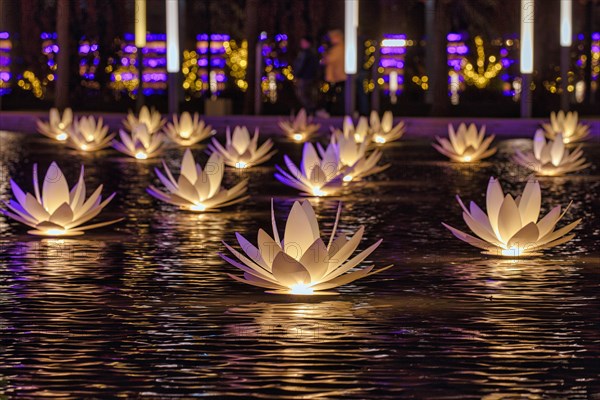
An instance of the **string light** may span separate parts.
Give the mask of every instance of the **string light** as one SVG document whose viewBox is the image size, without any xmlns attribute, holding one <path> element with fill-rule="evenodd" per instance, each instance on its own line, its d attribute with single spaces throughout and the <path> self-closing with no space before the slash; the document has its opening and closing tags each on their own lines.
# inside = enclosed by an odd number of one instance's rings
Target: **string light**
<svg viewBox="0 0 600 400">
<path fill-rule="evenodd" d="M 473 85 L 480 89 L 486 88 L 489 84 L 491 80 L 495 78 L 499 74 L 502 69 L 502 63 L 493 55 L 487 58 L 488 63 L 487 68 L 484 67 L 486 60 L 482 37 L 476 36 L 474 41 L 475 41 L 477 55 L 476 68 L 467 58 L 463 58 L 461 65 L 461 70 L 464 76 L 466 84 Z"/>
</svg>

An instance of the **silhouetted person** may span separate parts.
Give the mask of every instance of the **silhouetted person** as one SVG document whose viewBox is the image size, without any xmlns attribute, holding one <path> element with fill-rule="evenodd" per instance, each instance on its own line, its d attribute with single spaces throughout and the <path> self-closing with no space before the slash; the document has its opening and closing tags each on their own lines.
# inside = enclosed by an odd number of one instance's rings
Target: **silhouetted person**
<svg viewBox="0 0 600 400">
<path fill-rule="evenodd" d="M 300 41 L 300 49 L 293 66 L 296 88 L 296 95 L 303 108 L 305 108 L 309 115 L 313 115 L 316 107 L 315 100 L 315 87 L 319 65 L 318 59 L 313 47 L 313 43 L 312 38 L 308 36 L 303 36 Z"/>
<path fill-rule="evenodd" d="M 329 83 L 328 100 L 328 113 L 335 115 L 343 115 L 344 111 L 344 88 L 346 79 L 344 53 L 344 40 L 343 33 L 339 30 L 329 31 L 330 46 L 325 53 L 323 61 L 325 65 L 325 80 Z"/>
</svg>

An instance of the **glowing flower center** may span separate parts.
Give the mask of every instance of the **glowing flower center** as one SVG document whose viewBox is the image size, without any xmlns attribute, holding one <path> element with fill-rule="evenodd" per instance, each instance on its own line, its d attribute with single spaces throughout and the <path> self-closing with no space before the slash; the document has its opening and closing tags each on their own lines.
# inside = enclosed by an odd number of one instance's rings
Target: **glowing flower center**
<svg viewBox="0 0 600 400">
<path fill-rule="evenodd" d="M 295 284 L 290 287 L 290 292 L 291 294 L 310 295 L 314 293 L 314 290 L 306 284 L 298 283 L 299 284 Z"/>
<path fill-rule="evenodd" d="M 60 122 L 58 125 L 58 128 L 61 130 L 63 130 L 65 127 L 64 123 Z"/>
<path fill-rule="evenodd" d="M 517 257 L 521 255 L 525 252 L 525 250 L 515 246 L 513 246 L 508 249 L 503 249 L 501 252 L 503 256 L 512 257 Z"/>
<path fill-rule="evenodd" d="M 565 137 L 563 140 L 564 143 L 569 143 L 570 141 L 570 139 Z"/>
<path fill-rule="evenodd" d="M 136 152 L 135 158 L 138 159 L 143 160 L 148 158 L 147 154 L 141 151 L 140 150 L 137 154 Z"/>
<path fill-rule="evenodd" d="M 56 136 L 56 139 L 60 141 L 62 141 L 66 140 L 68 136 L 65 132 L 62 132 Z"/>
<path fill-rule="evenodd" d="M 316 196 L 326 196 L 324 195 L 328 194 L 319 187 L 316 186 L 312 188 L 313 195 Z"/>
<path fill-rule="evenodd" d="M 191 136 L 191 130 L 182 130 L 180 133 L 180 137 L 184 139 L 189 139 Z"/>
<path fill-rule="evenodd" d="M 386 142 L 386 139 L 379 135 L 376 135 L 375 138 L 375 142 L 378 143 L 382 144 Z"/>
<path fill-rule="evenodd" d="M 354 136 L 355 141 L 360 143 L 361 141 L 362 143 L 362 139 L 360 135 L 361 134 L 355 133 Z"/>
<path fill-rule="evenodd" d="M 349 182 L 352 181 L 353 177 L 351 175 L 347 175 L 343 177 L 343 181 L 345 182 Z"/>
<path fill-rule="evenodd" d="M 49 229 L 45 232 L 49 235 L 59 236 L 62 235 L 66 234 L 66 230 L 60 229 Z"/>
<path fill-rule="evenodd" d="M 293 135 L 293 139 L 296 141 L 300 141 L 303 140 L 304 136 L 304 135 L 300 133 L 296 133 Z"/>
<path fill-rule="evenodd" d="M 190 205 L 190 210 L 195 211 L 204 211 L 206 210 L 206 206 L 201 203 L 197 203 L 191 206 Z"/>
<path fill-rule="evenodd" d="M 242 168 L 247 168 L 247 163 L 242 161 L 238 161 L 240 162 L 236 162 L 235 167 L 237 168 L 244 169 Z"/>
<path fill-rule="evenodd" d="M 86 138 L 86 139 L 88 142 L 92 142 L 94 140 L 94 136 L 90 134 L 91 135 L 87 135 Z"/>
<path fill-rule="evenodd" d="M 470 162 L 472 159 L 472 157 L 470 156 L 464 156 L 463 159 L 465 162 Z"/>
<path fill-rule="evenodd" d="M 85 144 L 83 144 L 79 147 L 83 150 L 87 150 L 87 145 Z"/>
</svg>

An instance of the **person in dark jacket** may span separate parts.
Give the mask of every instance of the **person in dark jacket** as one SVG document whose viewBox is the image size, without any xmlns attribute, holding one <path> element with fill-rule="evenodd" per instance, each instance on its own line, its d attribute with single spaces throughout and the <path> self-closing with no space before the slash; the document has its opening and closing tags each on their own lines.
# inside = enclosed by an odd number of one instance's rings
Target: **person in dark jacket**
<svg viewBox="0 0 600 400">
<path fill-rule="evenodd" d="M 293 71 L 295 78 L 295 83 L 296 95 L 303 108 L 305 108 L 309 115 L 313 115 L 316 107 L 315 98 L 315 92 L 317 76 L 319 66 L 319 62 L 316 54 L 313 48 L 313 42 L 311 37 L 307 36 L 303 36 L 300 41 L 300 49 L 293 66 Z"/>
</svg>

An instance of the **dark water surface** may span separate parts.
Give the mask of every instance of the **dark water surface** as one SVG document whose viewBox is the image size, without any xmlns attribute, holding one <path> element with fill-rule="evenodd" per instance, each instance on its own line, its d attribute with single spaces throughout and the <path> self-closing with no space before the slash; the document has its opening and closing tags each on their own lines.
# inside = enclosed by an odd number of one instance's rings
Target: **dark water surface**
<svg viewBox="0 0 600 400">
<path fill-rule="evenodd" d="M 259 227 L 270 230 L 269 203 L 272 196 L 281 222 L 298 196 L 273 178 L 274 166 L 286 152 L 298 161 L 300 145 L 278 142 L 280 151 L 268 165 L 240 174 L 228 169 L 227 186 L 248 175 L 252 198 L 223 212 L 199 215 L 176 210 L 151 198 L 144 189 L 156 180 L 151 168 L 157 163 L 126 160 L 113 151 L 84 156 L 41 138 L 0 132 L 0 201 L 11 198 L 8 175 L 31 192 L 31 166 L 36 161 L 44 172 L 52 160 L 57 160 L 71 185 L 84 162 L 88 190 L 104 182 L 104 194 L 119 193 L 98 220 L 126 217 L 123 222 L 72 239 L 56 240 L 27 236 L 27 228 L 0 215 L 0 398 L 119 398 L 186 397 L 334 398 L 545 399 L 600 399 L 600 253 L 598 249 L 600 202 L 600 143 L 596 138 L 584 146 L 594 168 L 567 178 L 541 178 L 543 213 L 554 205 L 574 202 L 562 225 L 583 216 L 574 241 L 548 251 L 540 258 L 507 261 L 478 254 L 478 250 L 456 239 L 440 225 L 442 220 L 467 231 L 454 195 L 483 204 L 489 176 L 501 176 L 504 190 L 520 193 L 529 174 L 508 162 L 512 151 L 528 144 L 519 139 L 499 141 L 500 152 L 489 161 L 475 166 L 452 166 L 433 150 L 428 141 L 408 140 L 385 147 L 385 160 L 392 163 L 392 168 L 336 198 L 312 201 L 325 232 L 331 229 L 338 200 L 344 200 L 341 229 L 351 232 L 363 223 L 367 230 L 360 249 L 382 237 L 385 241 L 368 261 L 379 266 L 395 263 L 393 269 L 338 289 L 340 296 L 299 298 L 264 294 L 261 289 L 234 282 L 225 273 L 239 273 L 216 254 L 225 250 L 220 240 L 234 244 L 236 230 L 254 242 Z M 184 151 L 173 148 L 166 156 L 174 168 Z M 204 146 L 195 148 L 196 158 L 205 161 Z"/>
</svg>

